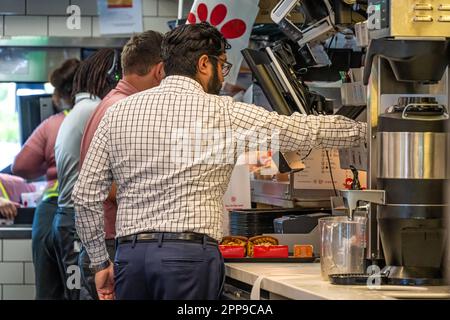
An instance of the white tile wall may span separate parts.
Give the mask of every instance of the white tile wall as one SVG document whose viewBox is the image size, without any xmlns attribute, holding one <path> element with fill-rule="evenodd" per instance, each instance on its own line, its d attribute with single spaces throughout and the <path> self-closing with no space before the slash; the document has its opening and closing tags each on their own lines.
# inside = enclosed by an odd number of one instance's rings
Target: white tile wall
<svg viewBox="0 0 450 320">
<path fill-rule="evenodd" d="M 11 240 L 3 239 L 3 262 L 12 261 L 21 261 L 32 262 L 31 239 L 17 240 Z"/>
<path fill-rule="evenodd" d="M 74 29 L 72 30 L 67 27 L 67 17 L 49 17 L 49 36 L 73 37 L 90 37 L 92 34 L 92 17 L 81 17 L 80 29 Z"/>
<path fill-rule="evenodd" d="M 99 22 L 99 18 L 97 17 L 93 17 L 92 20 L 92 37 L 100 37 L 101 35 L 100 36 Z"/>
<path fill-rule="evenodd" d="M 25 0 L 1 0 L 0 3 L 0 14 L 13 14 L 24 15 L 25 13 Z"/>
<path fill-rule="evenodd" d="M 4 16 L 5 21 L 4 34 L 6 36 L 38 36 L 47 35 L 47 28 L 48 16 Z"/>
<path fill-rule="evenodd" d="M 34 267 L 31 261 L 31 240 L 29 239 L 18 240 L 14 239 L 0 239 L 0 300 L 6 299 L 23 300 L 34 299 L 35 293 L 35 284 Z"/>
<path fill-rule="evenodd" d="M 170 30 L 167 24 L 168 20 L 175 20 L 176 16 L 172 17 L 145 17 L 143 18 L 144 30 L 151 30 L 163 32 L 166 32 Z"/>
<path fill-rule="evenodd" d="M 97 1 L 95 0 L 70 0 L 70 4 L 73 5 L 77 5 L 80 7 L 82 16 L 94 16 L 98 15 Z"/>
<path fill-rule="evenodd" d="M 24 270 L 25 278 L 24 280 L 25 284 L 34 284 L 35 282 L 35 276 L 34 267 L 33 263 L 29 262 L 25 263 L 24 264 Z"/>
<path fill-rule="evenodd" d="M 159 0 L 158 5 L 158 16 L 163 17 L 170 17 L 177 16 L 178 10 L 178 1 L 176 0 Z"/>
<path fill-rule="evenodd" d="M 3 300 L 34 300 L 35 296 L 35 287 L 32 285 L 3 285 Z"/>
<path fill-rule="evenodd" d="M 85 37 L 96 37 L 100 36 L 99 31 L 96 0 L 0 0 L 0 35 L 11 36 L 50 36 Z M 178 1 L 174 0 L 142 0 L 143 6 L 143 12 L 144 30 L 150 29 L 165 32 L 169 30 L 167 26 L 167 21 L 176 19 L 177 13 Z M 80 30 L 71 30 L 66 27 L 66 7 L 71 4 L 80 5 L 82 17 Z M 184 14 L 188 12 L 192 4 L 193 0 L 185 0 Z M 3 16 L 4 13 L 13 14 Z M 25 16 L 25 3 L 27 3 Z"/>
<path fill-rule="evenodd" d="M 158 16 L 158 1 L 156 0 L 142 0 L 143 16 Z"/>
<path fill-rule="evenodd" d="M 7 262 L 0 262 L 0 284 L 19 284 L 23 283 L 24 279 L 23 280 L 24 276 L 23 263 L 17 262 L 19 263 Z"/>
<path fill-rule="evenodd" d="M 69 0 L 27 0 L 26 13 L 28 15 L 66 15 L 66 10 L 69 5 Z"/>
</svg>

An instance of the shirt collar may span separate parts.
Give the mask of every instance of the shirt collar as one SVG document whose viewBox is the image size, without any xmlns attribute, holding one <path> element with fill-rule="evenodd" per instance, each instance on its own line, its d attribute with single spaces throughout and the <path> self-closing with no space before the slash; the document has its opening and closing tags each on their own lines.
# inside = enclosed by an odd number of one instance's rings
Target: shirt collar
<svg viewBox="0 0 450 320">
<path fill-rule="evenodd" d="M 163 79 L 161 83 L 162 88 L 163 87 L 178 87 L 188 91 L 200 91 L 205 94 L 205 92 L 203 88 L 200 83 L 193 79 L 186 76 L 182 76 L 176 75 L 174 76 L 169 76 Z"/>
<path fill-rule="evenodd" d="M 88 99 L 95 101 L 100 101 L 102 100 L 98 97 L 87 92 L 80 92 L 75 95 L 75 104 L 76 104 L 83 100 Z"/>
<path fill-rule="evenodd" d="M 128 96 L 136 93 L 140 91 L 139 90 L 135 88 L 132 84 L 123 79 L 121 79 L 116 86 L 115 89 L 120 92 Z"/>
</svg>

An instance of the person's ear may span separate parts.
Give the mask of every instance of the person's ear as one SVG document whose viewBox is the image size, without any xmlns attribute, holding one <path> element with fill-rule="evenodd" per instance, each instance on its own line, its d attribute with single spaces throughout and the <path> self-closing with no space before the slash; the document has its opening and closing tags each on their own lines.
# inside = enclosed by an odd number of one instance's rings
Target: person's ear
<svg viewBox="0 0 450 320">
<path fill-rule="evenodd" d="M 155 71 L 156 78 L 160 81 L 165 77 L 164 64 L 162 61 L 155 66 Z"/>
<path fill-rule="evenodd" d="M 149 72 L 145 77 L 149 80 L 153 82 L 151 83 L 156 83 L 156 85 L 159 85 L 163 78 L 165 77 L 164 66 L 163 62 L 161 62 L 151 67 Z"/>
<path fill-rule="evenodd" d="M 199 58 L 197 66 L 198 73 L 202 75 L 206 75 L 209 74 L 209 67 L 210 61 L 208 56 L 204 54 Z"/>
</svg>

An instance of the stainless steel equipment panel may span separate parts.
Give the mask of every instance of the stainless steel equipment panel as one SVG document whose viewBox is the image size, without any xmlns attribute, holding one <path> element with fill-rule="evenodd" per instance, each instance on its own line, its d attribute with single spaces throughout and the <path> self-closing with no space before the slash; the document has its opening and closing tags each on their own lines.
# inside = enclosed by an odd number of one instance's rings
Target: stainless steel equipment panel
<svg viewBox="0 0 450 320">
<path fill-rule="evenodd" d="M 401 179 L 446 179 L 448 176 L 448 165 L 446 161 L 445 153 L 448 135 L 445 133 L 411 132 L 382 132 L 378 134 L 378 150 L 381 161 L 378 165 L 378 178 Z"/>
</svg>

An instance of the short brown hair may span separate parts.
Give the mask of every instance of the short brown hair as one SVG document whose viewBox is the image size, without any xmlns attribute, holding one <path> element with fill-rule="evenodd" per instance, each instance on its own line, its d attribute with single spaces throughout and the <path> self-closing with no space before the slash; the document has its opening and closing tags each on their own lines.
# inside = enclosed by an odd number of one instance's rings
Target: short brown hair
<svg viewBox="0 0 450 320">
<path fill-rule="evenodd" d="M 135 35 L 124 45 L 121 55 L 121 64 L 124 75 L 132 74 L 136 74 L 140 76 L 143 76 L 149 72 L 151 67 L 162 61 L 161 56 L 162 33 L 149 30 Z"/>
</svg>

